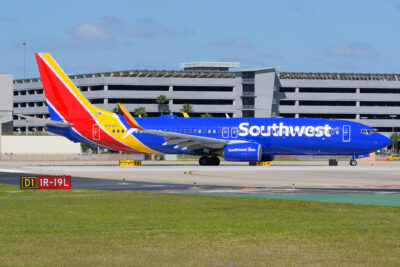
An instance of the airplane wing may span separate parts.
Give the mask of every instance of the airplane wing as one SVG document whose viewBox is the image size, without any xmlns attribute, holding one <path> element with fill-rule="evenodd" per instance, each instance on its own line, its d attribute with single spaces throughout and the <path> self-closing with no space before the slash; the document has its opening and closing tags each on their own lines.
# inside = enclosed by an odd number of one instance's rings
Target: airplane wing
<svg viewBox="0 0 400 267">
<path fill-rule="evenodd" d="M 166 141 L 162 145 L 175 145 L 175 149 L 181 148 L 185 150 L 193 151 L 194 150 L 201 149 L 216 150 L 224 148 L 227 144 L 234 143 L 243 142 L 241 141 L 235 141 L 199 136 L 185 134 L 156 130 L 145 129 L 138 125 L 138 124 L 122 104 L 118 104 L 122 113 L 124 117 L 128 123 L 132 128 L 128 130 L 126 134 L 123 138 L 131 134 L 136 131 L 139 131 L 147 133 L 156 135 L 163 136 Z"/>
<path fill-rule="evenodd" d="M 15 114 L 15 115 L 25 119 L 28 120 L 43 124 L 44 125 L 48 125 L 58 127 L 62 127 L 62 128 L 66 127 L 68 128 L 73 126 L 73 124 L 64 122 L 56 121 L 45 119 L 28 116 L 27 115 Z"/>
<path fill-rule="evenodd" d="M 174 148 L 177 149 L 182 148 L 182 149 L 191 151 L 199 149 L 203 149 L 216 150 L 224 148 L 230 141 L 228 140 L 219 139 L 206 137 L 183 134 L 170 132 L 155 130 L 142 130 L 144 132 L 156 135 L 163 136 L 166 141 L 162 145 L 175 145 Z"/>
</svg>

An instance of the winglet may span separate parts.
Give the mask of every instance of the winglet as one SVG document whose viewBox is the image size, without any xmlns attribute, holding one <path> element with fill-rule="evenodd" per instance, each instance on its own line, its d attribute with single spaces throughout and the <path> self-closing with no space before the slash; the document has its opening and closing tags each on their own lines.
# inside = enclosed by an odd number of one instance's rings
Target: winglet
<svg viewBox="0 0 400 267">
<path fill-rule="evenodd" d="M 189 118 L 189 115 L 185 112 L 181 111 L 183 112 L 181 112 L 185 118 Z"/>
<path fill-rule="evenodd" d="M 141 127 L 140 127 L 133 117 L 131 115 L 127 110 L 122 104 L 118 103 L 118 105 L 124 117 L 129 125 L 133 128 L 135 128 L 142 131 L 145 129 Z"/>
</svg>

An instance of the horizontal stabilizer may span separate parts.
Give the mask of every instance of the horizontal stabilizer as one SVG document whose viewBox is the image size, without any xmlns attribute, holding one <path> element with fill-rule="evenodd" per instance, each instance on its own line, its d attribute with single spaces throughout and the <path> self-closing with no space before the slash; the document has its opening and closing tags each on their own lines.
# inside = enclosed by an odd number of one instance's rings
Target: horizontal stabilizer
<svg viewBox="0 0 400 267">
<path fill-rule="evenodd" d="M 16 114 L 14 115 L 16 115 L 27 120 L 43 124 L 44 125 L 48 125 L 58 127 L 72 127 L 73 125 L 74 124 L 64 122 L 56 121 L 40 118 L 33 117 L 24 115 Z"/>
</svg>

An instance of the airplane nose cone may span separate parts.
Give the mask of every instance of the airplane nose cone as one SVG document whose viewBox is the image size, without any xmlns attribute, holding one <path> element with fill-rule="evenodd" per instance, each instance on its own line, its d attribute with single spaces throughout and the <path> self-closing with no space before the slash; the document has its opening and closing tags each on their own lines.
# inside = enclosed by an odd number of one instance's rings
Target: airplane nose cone
<svg viewBox="0 0 400 267">
<path fill-rule="evenodd" d="M 383 148 L 388 146 L 392 143 L 390 139 L 390 138 L 387 137 L 381 134 L 379 134 L 378 138 L 377 136 L 378 142 L 378 144 L 380 148 Z"/>
</svg>

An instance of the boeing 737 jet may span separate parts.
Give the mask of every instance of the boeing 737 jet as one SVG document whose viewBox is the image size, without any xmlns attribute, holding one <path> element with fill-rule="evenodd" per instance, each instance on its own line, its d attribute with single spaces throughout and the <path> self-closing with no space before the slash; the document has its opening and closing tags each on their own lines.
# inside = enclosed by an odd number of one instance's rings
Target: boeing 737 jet
<svg viewBox="0 0 400 267">
<path fill-rule="evenodd" d="M 220 165 L 219 157 L 224 157 L 226 161 L 270 161 L 274 155 L 347 155 L 351 157 L 350 165 L 357 165 L 356 159 L 362 157 L 387 146 L 391 143 L 390 139 L 378 133 L 371 127 L 355 122 L 341 120 L 294 118 L 184 118 L 173 115 L 166 115 L 158 117 L 133 117 L 123 105 L 119 104 L 122 115 L 103 110 L 91 104 L 48 53 L 37 53 L 36 58 L 47 104 L 50 115 L 50 120 L 23 116 L 24 118 L 44 123 L 50 132 L 64 136 L 74 142 L 80 142 L 123 152 L 149 154 L 181 154 L 200 155 L 199 165 Z"/>
</svg>

